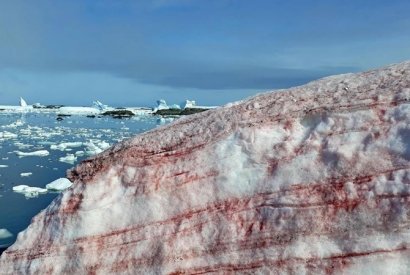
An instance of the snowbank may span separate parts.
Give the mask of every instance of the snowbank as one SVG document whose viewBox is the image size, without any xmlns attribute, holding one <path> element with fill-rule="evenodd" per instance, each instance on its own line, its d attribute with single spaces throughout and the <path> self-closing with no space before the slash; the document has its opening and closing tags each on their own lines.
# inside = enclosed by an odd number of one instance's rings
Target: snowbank
<svg viewBox="0 0 410 275">
<path fill-rule="evenodd" d="M 29 227 L 19 235 L 18 239 L 0 258 L 3 273 L 148 274 L 203 274 L 207 273 L 292 274 L 410 274 L 410 214 L 410 61 L 382 69 L 363 73 L 329 77 L 295 88 L 263 94 L 213 110 L 185 117 L 125 141 L 83 162 L 67 175 L 74 184 L 47 208 L 36 216 Z"/>
</svg>

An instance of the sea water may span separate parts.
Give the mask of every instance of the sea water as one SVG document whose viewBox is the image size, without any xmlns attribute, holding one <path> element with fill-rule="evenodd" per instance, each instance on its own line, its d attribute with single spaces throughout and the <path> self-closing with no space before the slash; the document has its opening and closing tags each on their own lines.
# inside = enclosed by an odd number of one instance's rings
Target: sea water
<svg viewBox="0 0 410 275">
<path fill-rule="evenodd" d="M 108 146 L 153 128 L 164 123 L 164 119 L 160 120 L 152 115 L 140 116 L 124 119 L 117 119 L 109 117 L 98 117 L 74 116 L 59 118 L 54 113 L 26 113 L 20 114 L 0 113 L 0 234 L 0 249 L 11 245 L 15 240 L 18 233 L 26 228 L 34 216 L 49 205 L 52 200 L 58 196 L 59 192 L 48 192 L 44 194 L 25 194 L 13 192 L 13 186 L 22 185 L 45 188 L 46 184 L 58 178 L 66 176 L 66 171 L 88 157 L 104 149 Z M 33 152 L 46 149 L 50 154 L 46 156 L 32 156 L 20 157 L 17 152 Z M 58 146 L 62 143 L 68 143 L 72 146 Z"/>
</svg>

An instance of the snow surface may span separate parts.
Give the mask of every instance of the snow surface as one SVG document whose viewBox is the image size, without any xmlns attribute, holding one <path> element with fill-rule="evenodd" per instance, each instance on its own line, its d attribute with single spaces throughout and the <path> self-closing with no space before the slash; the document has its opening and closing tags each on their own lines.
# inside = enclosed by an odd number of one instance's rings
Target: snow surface
<svg viewBox="0 0 410 275">
<path fill-rule="evenodd" d="M 410 61 L 369 72 L 328 77 L 299 87 L 263 94 L 207 112 L 185 117 L 116 145 L 76 167 L 67 177 L 75 183 L 46 209 L 36 216 L 27 230 L 19 234 L 16 242 L 0 257 L 0 265 L 5 273 L 179 274 L 228 273 L 267 274 L 410 274 L 410 210 Z"/>
</svg>

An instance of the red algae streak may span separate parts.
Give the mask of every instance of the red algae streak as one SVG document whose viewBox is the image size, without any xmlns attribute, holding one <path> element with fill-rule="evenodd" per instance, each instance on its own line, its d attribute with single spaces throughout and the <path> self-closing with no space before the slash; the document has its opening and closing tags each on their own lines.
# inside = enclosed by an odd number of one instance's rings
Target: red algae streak
<svg viewBox="0 0 410 275">
<path fill-rule="evenodd" d="M 410 61 L 369 72 L 330 77 L 288 90 L 262 94 L 244 101 L 179 120 L 121 143 L 84 162 L 69 172 L 68 178 L 76 183 L 35 219 L 30 226 L 0 258 L 1 274 L 31 273 L 60 274 L 206 274 L 361 274 L 365 272 L 384 274 L 410 274 L 410 210 L 410 105 Z"/>
</svg>

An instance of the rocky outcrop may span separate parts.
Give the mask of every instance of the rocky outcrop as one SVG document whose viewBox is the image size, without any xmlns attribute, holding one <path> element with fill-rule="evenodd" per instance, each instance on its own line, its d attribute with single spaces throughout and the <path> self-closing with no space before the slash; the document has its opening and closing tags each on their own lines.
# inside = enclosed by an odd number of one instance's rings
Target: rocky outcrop
<svg viewBox="0 0 410 275">
<path fill-rule="evenodd" d="M 325 78 L 299 87 L 259 95 L 246 100 L 184 118 L 121 143 L 84 162 L 68 174 L 74 185 L 56 199 L 50 206 L 35 217 L 28 229 L 19 234 L 17 241 L 0 258 L 1 273 L 78 274 L 90 273 L 169 274 L 235 273 L 352 274 L 371 273 L 410 274 L 410 207 L 410 61 L 378 70 Z"/>
</svg>

